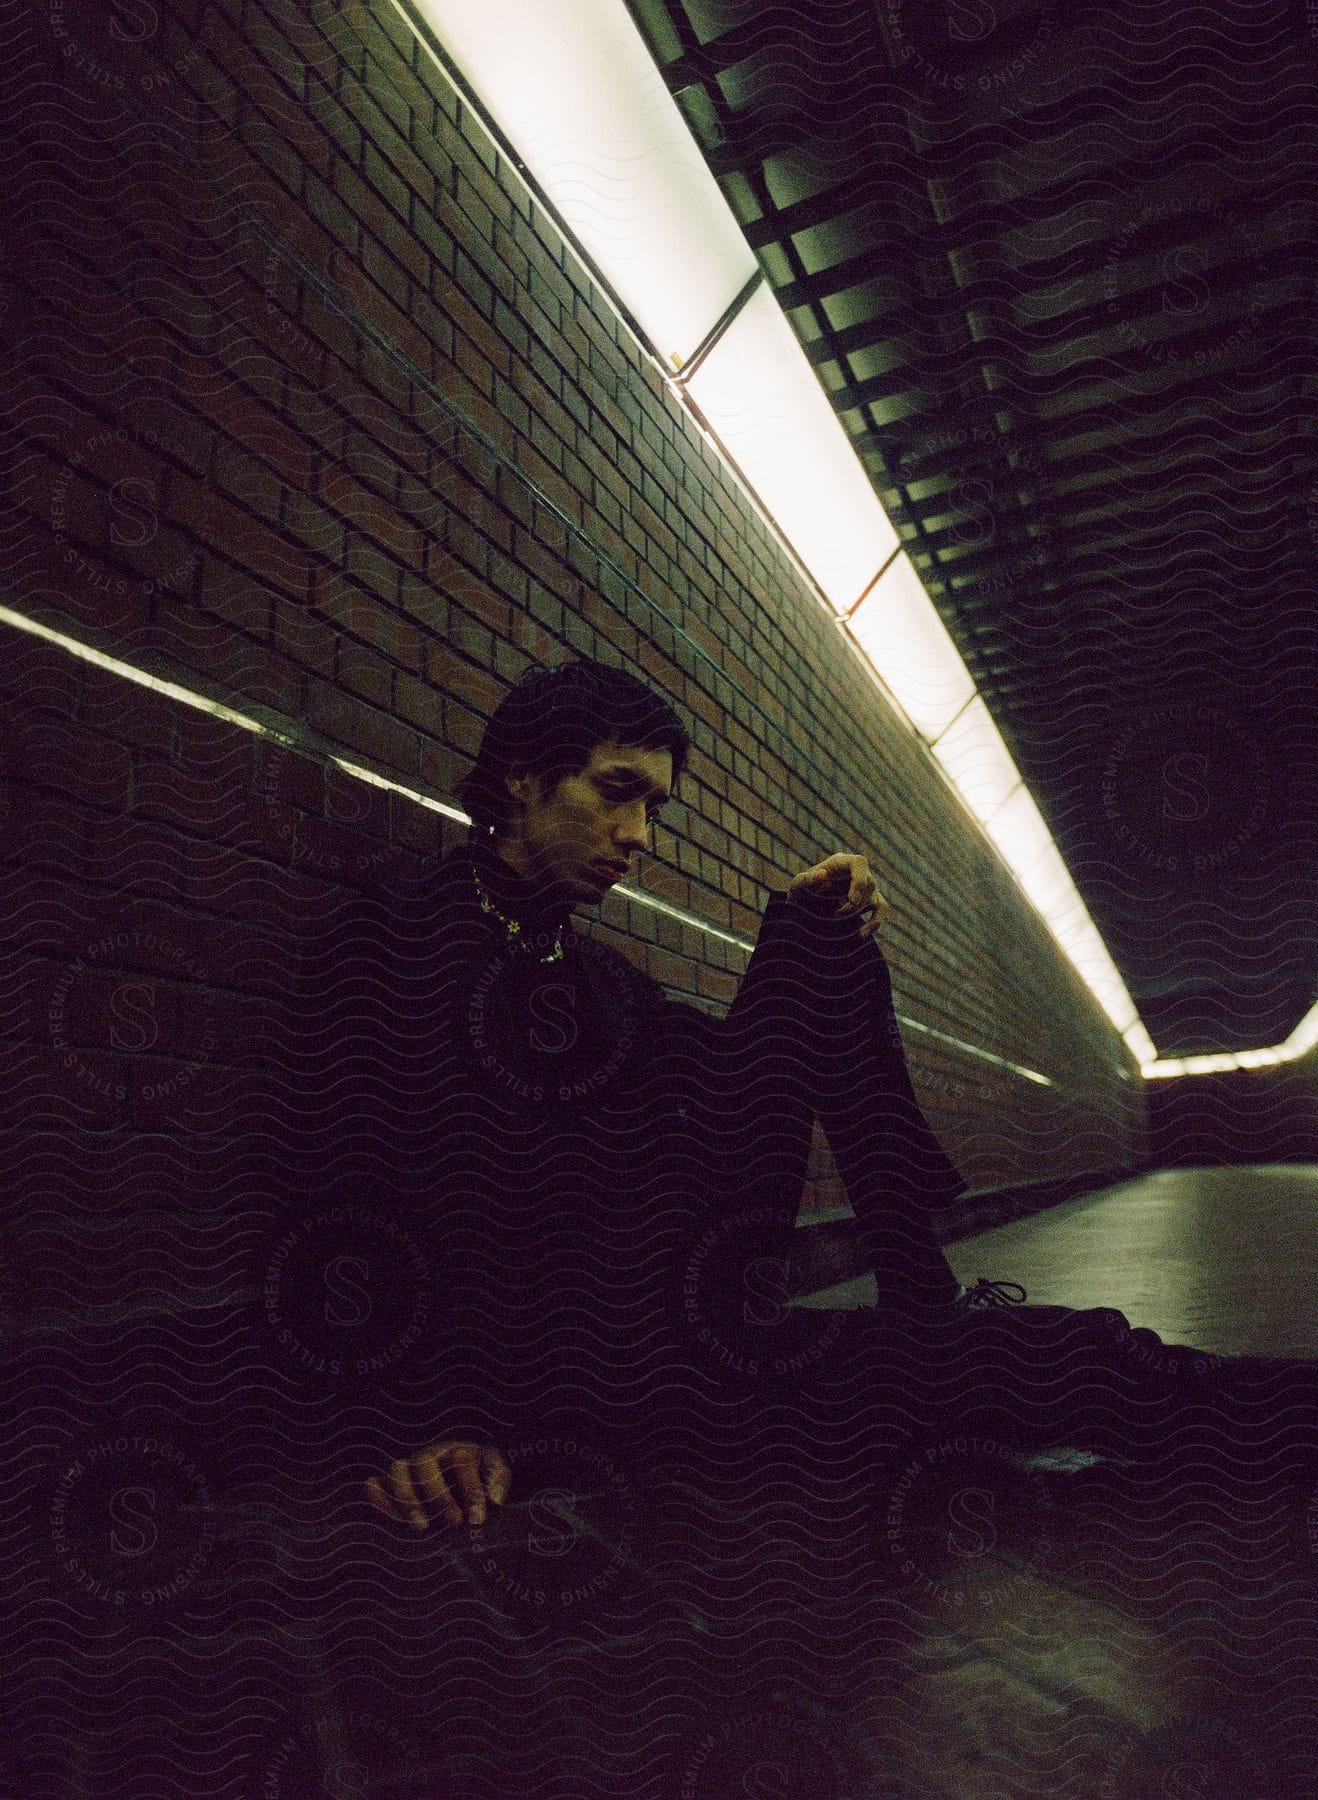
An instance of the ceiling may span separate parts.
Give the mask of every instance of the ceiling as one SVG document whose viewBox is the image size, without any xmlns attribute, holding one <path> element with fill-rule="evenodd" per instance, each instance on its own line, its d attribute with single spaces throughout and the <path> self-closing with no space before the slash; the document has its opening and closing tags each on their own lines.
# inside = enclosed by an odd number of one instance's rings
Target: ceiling
<svg viewBox="0 0 1318 1800">
<path fill-rule="evenodd" d="M 1301 0 L 1084 6 L 981 0 L 628 0 L 631 11 L 977 683 L 1162 1056 L 1280 1043 L 1314 1001 L 1315 702 L 1318 481 L 1314 450 L 1318 21 Z"/>
</svg>

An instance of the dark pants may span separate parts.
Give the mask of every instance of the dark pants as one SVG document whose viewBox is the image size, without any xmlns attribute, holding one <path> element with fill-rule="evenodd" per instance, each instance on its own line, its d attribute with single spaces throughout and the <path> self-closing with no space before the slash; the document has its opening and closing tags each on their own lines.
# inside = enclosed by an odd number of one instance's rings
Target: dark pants
<svg viewBox="0 0 1318 1800">
<path fill-rule="evenodd" d="M 1153 1331 L 1133 1328 L 1113 1309 L 1076 1310 L 1035 1305 L 953 1309 L 958 1283 L 933 1229 L 932 1215 L 967 1189 L 928 1125 L 909 1080 L 886 961 L 875 943 L 859 943 L 854 921 L 818 918 L 773 952 L 793 961 L 799 980 L 776 985 L 745 1036 L 754 1046 L 759 1085 L 747 1085 L 742 1103 L 764 1121 L 795 1132 L 792 1151 L 759 1173 L 782 1194 L 801 1191 L 813 1114 L 820 1119 L 852 1206 L 865 1258 L 878 1284 L 878 1306 L 849 1320 L 825 1358 L 803 1370 L 794 1395 L 807 1412 L 843 1424 L 869 1414 L 878 1444 L 890 1439 L 904 1416 L 917 1431 L 928 1421 L 994 1421 L 1004 1432 L 1097 1448 L 1158 1447 L 1169 1430 L 1192 1430 L 1229 1448 L 1266 1436 L 1290 1457 L 1313 1458 L 1318 1439 L 1318 1362 L 1214 1357 L 1162 1343 Z"/>
<path fill-rule="evenodd" d="M 852 1207 L 866 1262 L 875 1271 L 882 1292 L 899 1310 L 941 1304 L 954 1298 L 959 1287 L 932 1227 L 932 1212 L 962 1195 L 967 1186 L 930 1129 L 911 1085 L 893 1003 L 890 972 L 877 944 L 858 940 L 856 919 L 831 920 L 790 907 L 766 920 L 759 947 L 761 981 L 739 1004 L 722 1108 L 742 1126 L 732 1133 L 740 1159 L 723 1173 L 735 1193 L 766 1192 L 798 1205 L 807 1162 L 813 1117 L 820 1121 Z"/>
</svg>

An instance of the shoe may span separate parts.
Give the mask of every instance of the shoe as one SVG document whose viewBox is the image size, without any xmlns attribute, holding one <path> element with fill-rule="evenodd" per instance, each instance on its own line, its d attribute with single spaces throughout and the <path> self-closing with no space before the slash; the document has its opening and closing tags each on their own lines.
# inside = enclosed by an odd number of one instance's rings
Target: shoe
<svg viewBox="0 0 1318 1800">
<path fill-rule="evenodd" d="M 1023 1419 L 1035 1415 L 1058 1426 L 1059 1440 L 1106 1456 L 1157 1455 L 1174 1435 L 1183 1449 L 1191 1436 L 1199 1461 L 1234 1467 L 1242 1454 L 1237 1444 L 1253 1441 L 1255 1460 L 1264 1451 L 1292 1466 L 1318 1471 L 1318 1361 L 1212 1353 L 1164 1340 L 1150 1328 L 1134 1326 L 1118 1309 L 1026 1305 L 1026 1291 L 1020 1283 L 979 1277 L 971 1288 L 962 1285 L 951 1309 L 963 1328 L 958 1335 L 989 1365 L 1000 1371 L 1004 1394 Z M 1046 1369 L 1062 1357 L 1073 1359 L 1079 1384 L 1052 1411 L 1029 1392 L 1024 1367 Z"/>
<path fill-rule="evenodd" d="M 962 1285 L 952 1304 L 959 1314 L 1025 1306 L 1025 1311 L 1011 1318 L 1009 1335 L 1024 1343 L 1036 1341 L 1042 1346 L 1050 1336 L 1096 1347 L 1117 1357 L 1132 1357 L 1147 1367 L 1158 1366 L 1167 1374 L 1193 1368 L 1199 1373 L 1222 1360 L 1184 1346 L 1166 1344 L 1151 1328 L 1134 1326 L 1117 1308 L 1105 1307 L 1080 1309 L 1055 1305 L 1027 1305 L 1027 1291 L 1019 1282 L 978 1277 L 973 1288 Z"/>
<path fill-rule="evenodd" d="M 1019 1283 L 978 1277 L 974 1288 L 968 1288 L 962 1284 L 952 1303 L 956 1306 L 968 1309 L 990 1306 L 1017 1305 L 1025 1303 L 1028 1293 Z"/>
</svg>

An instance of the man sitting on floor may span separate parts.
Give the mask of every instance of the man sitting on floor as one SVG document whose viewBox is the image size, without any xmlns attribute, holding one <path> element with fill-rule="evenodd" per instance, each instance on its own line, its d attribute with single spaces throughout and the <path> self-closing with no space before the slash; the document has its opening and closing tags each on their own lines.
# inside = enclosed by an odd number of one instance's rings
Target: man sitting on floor
<svg viewBox="0 0 1318 1800">
<path fill-rule="evenodd" d="M 725 1019 L 672 999 L 617 951 L 573 929 L 573 909 L 597 906 L 643 851 L 684 767 L 689 740 L 667 704 L 632 676 L 585 660 L 524 678 L 494 714 L 462 796 L 474 820 L 468 845 L 389 898 L 387 915 L 360 913 L 354 953 L 335 958 L 366 973 L 351 1019 L 360 1036 L 373 987 L 390 995 L 376 1052 L 399 1207 L 441 1246 L 444 1328 L 428 1348 L 436 1427 L 425 1443 L 403 1446 L 367 1485 L 373 1504 L 396 1521 L 479 1524 L 515 1485 L 505 1449 L 517 1436 L 584 1427 L 650 1455 L 750 1419 L 769 1391 L 790 1394 L 821 1418 L 888 1391 L 907 1427 L 922 1407 L 995 1408 L 1005 1423 L 1034 1416 L 1075 1442 L 1098 1437 L 1138 1400 L 1178 1393 L 1178 1352 L 1113 1312 L 1019 1307 L 1010 1283 L 961 1288 L 932 1232 L 930 1214 L 966 1189 L 925 1121 L 910 1082 L 876 930 L 886 907 L 863 855 L 840 851 L 799 872 L 768 900 L 755 951 Z M 814 1116 L 824 1128 L 879 1286 L 879 1306 L 852 1318 L 819 1359 L 789 1354 L 821 1320 L 781 1305 Z M 747 1331 L 759 1320 L 786 1324 L 771 1359 L 747 1355 Z M 1151 1350 L 1171 1375 L 1150 1377 Z"/>
</svg>

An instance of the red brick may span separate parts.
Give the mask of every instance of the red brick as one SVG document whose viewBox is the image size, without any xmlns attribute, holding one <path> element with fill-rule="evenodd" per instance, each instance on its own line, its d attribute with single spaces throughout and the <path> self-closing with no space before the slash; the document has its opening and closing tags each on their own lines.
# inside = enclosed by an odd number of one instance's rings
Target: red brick
<svg viewBox="0 0 1318 1800">
<path fill-rule="evenodd" d="M 506 686 L 484 670 L 463 662 L 442 645 L 429 644 L 426 656 L 426 679 L 440 693 L 460 699 L 487 716 L 492 714 L 506 693 Z"/>
<path fill-rule="evenodd" d="M 336 664 L 336 680 L 349 691 L 359 694 L 374 705 L 386 711 L 390 709 L 392 700 L 392 669 L 389 663 L 364 646 L 341 639 L 338 645 Z"/>
<path fill-rule="evenodd" d="M 117 888 L 127 898 L 176 900 L 184 888 L 189 856 L 196 850 L 205 856 L 210 846 L 190 844 L 178 831 L 137 814 L 97 822 L 89 833 L 88 866 L 98 880 Z"/>
<path fill-rule="evenodd" d="M 580 525 L 583 514 L 582 499 L 531 443 L 519 438 L 514 449 L 514 460 L 533 487 L 576 523 Z"/>
<path fill-rule="evenodd" d="M 303 439 L 235 382 L 226 370 L 212 358 L 184 350 L 179 356 L 177 384 L 179 395 L 221 427 L 231 438 L 277 470 L 289 484 L 299 489 L 309 485 L 311 452 Z"/>
<path fill-rule="evenodd" d="M 443 701 L 444 730 L 447 743 L 459 751 L 472 758 L 476 756 L 485 731 L 486 719 L 474 714 L 450 696 Z"/>
<path fill-rule="evenodd" d="M 306 594 L 308 575 L 306 553 L 288 544 L 269 529 L 190 476 L 176 471 L 170 485 L 170 513 L 180 524 L 243 567 L 248 568 L 296 599 Z"/>
<path fill-rule="evenodd" d="M 325 275 L 330 273 L 334 246 L 332 237 L 270 174 L 233 133 L 215 139 L 209 154 L 222 176 L 288 241 L 305 263 Z"/>
<path fill-rule="evenodd" d="M 369 321 L 373 324 L 428 378 L 433 376 L 435 361 L 434 349 L 429 339 L 365 274 L 341 260 L 337 278 L 347 297 Z"/>
<path fill-rule="evenodd" d="M 341 693 L 325 683 L 313 678 L 308 681 L 308 724 L 349 751 L 355 751 L 400 773 L 415 774 L 418 762 L 417 738 L 413 731 L 363 702 Z"/>
<path fill-rule="evenodd" d="M 271 861 L 287 863 L 290 859 L 295 817 L 293 810 L 277 800 L 241 795 L 230 782 L 178 768 L 151 758 L 138 769 L 136 811 L 144 818 L 154 819 L 211 843 L 224 843 Z"/>
<path fill-rule="evenodd" d="M 649 974 L 664 985 L 688 993 L 696 993 L 697 966 L 691 959 L 654 946 L 648 946 L 646 958 L 646 967 Z"/>
<path fill-rule="evenodd" d="M 342 877 L 353 868 L 358 858 L 370 849 L 369 839 L 335 822 L 304 817 L 298 820 L 293 860 L 297 870 L 310 870 L 325 876 Z"/>
<path fill-rule="evenodd" d="M 4 645 L 0 661 L 0 691 L 11 697 L 9 703 L 16 708 L 31 709 L 37 717 L 75 719 L 94 675 L 90 666 L 64 649 L 11 626 L 0 627 L 0 645 Z M 4 734 L 0 732 L 0 758 L 4 749 Z"/>
<path fill-rule="evenodd" d="M 275 136 L 295 150 L 299 158 L 323 177 L 327 176 L 333 158 L 329 140 L 316 126 L 314 112 L 307 106 L 301 78 L 293 92 L 278 79 L 274 62 L 252 57 L 250 53 L 239 72 L 229 69 L 229 76 L 255 103 L 259 111 L 259 129 Z"/>
<path fill-rule="evenodd" d="M 403 671 L 398 671 L 395 678 L 394 709 L 400 717 L 425 732 L 438 727 L 440 712 L 440 701 L 427 683 Z"/>
<path fill-rule="evenodd" d="M 56 1047 L 90 1048 L 121 1054 L 150 1051 L 167 1056 L 178 1037 L 178 999 L 171 985 L 140 971 L 125 971 L 92 963 L 66 972 L 72 976 L 63 987 Z M 103 961 L 113 963 L 113 951 Z"/>
<path fill-rule="evenodd" d="M 428 858 L 436 858 L 444 855 L 446 826 L 440 815 L 413 802 L 401 795 L 390 794 L 391 821 L 390 835 L 395 843 Z"/>
<path fill-rule="evenodd" d="M 259 40 L 259 36 L 276 30 L 296 48 L 303 63 L 317 69 L 327 70 L 335 54 L 316 24 L 313 12 L 304 11 L 297 1 L 277 0 L 272 4 L 267 1 L 258 18 L 250 6 L 248 22 L 249 34 Z M 213 0 L 207 7 L 207 12 L 214 11 Z"/>
<path fill-rule="evenodd" d="M 407 236 L 407 228 L 367 182 L 341 158 L 336 157 L 331 178 L 333 189 L 365 226 L 372 239 L 389 253 L 424 290 L 429 280 L 429 259 L 418 241 Z"/>
<path fill-rule="evenodd" d="M 325 464 L 322 468 L 318 485 L 319 495 L 329 507 L 373 538 L 391 553 L 418 570 L 423 566 L 423 535 L 415 525 L 403 519 L 389 502 L 359 481 L 343 467 Z M 386 459 L 382 450 L 381 461 Z"/>
<path fill-rule="evenodd" d="M 88 804 L 122 810 L 128 806 L 131 793 L 131 758 L 124 747 L 65 720 L 11 713 L 1 754 L 11 760 L 12 774 L 37 786 L 55 788 Z"/>
</svg>

